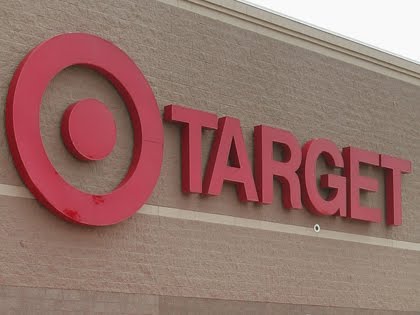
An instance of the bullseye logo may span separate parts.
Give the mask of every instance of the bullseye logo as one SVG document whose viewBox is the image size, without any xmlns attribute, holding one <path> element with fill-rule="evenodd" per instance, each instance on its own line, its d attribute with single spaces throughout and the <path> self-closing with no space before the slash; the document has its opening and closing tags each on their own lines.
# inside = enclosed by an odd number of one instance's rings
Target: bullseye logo
<svg viewBox="0 0 420 315">
<path fill-rule="evenodd" d="M 133 215 L 146 201 L 152 192 L 160 173 L 163 155 L 163 128 L 160 113 L 153 93 L 144 76 L 134 62 L 121 50 L 111 43 L 93 35 L 74 33 L 56 36 L 35 47 L 21 62 L 12 79 L 7 97 L 6 112 L 6 130 L 10 148 L 17 170 L 29 189 L 40 202 L 52 211 L 70 221 L 86 225 L 103 226 L 117 223 Z M 47 155 L 42 141 L 40 127 L 40 108 L 43 95 L 50 81 L 62 70 L 73 65 L 83 66 L 96 70 L 111 82 L 122 97 L 129 112 L 134 134 L 134 146 L 131 163 L 126 176 L 116 189 L 105 195 L 94 195 L 79 190 L 66 182 L 54 167 Z M 68 106 L 63 116 L 61 128 L 62 138 L 67 149 L 79 160 L 96 161 L 105 158 L 112 150 L 116 141 L 116 128 L 112 113 L 100 101 L 93 99 L 83 99 Z"/>
</svg>

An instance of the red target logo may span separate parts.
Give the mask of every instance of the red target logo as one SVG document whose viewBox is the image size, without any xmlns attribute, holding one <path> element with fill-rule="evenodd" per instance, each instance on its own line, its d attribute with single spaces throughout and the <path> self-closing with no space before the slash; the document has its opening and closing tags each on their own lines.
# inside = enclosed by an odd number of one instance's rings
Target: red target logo
<svg viewBox="0 0 420 315">
<path fill-rule="evenodd" d="M 133 215 L 146 201 L 152 192 L 160 173 L 163 155 L 163 128 L 159 110 L 153 93 L 144 76 L 134 62 L 121 50 L 110 42 L 93 35 L 74 33 L 56 36 L 35 47 L 21 62 L 12 79 L 7 97 L 6 112 L 6 128 L 9 145 L 17 170 L 29 189 L 40 202 L 52 211 L 70 221 L 81 224 L 101 226 L 115 224 Z M 94 195 L 79 190 L 66 182 L 55 169 L 48 157 L 42 142 L 40 127 L 40 108 L 43 94 L 51 80 L 62 70 L 72 65 L 80 65 L 96 70 L 112 83 L 123 99 L 129 112 L 134 132 L 134 147 L 130 167 L 123 181 L 112 192 L 102 195 Z M 94 99 L 84 99 L 69 106 L 63 116 L 61 128 L 63 140 L 67 148 L 75 157 L 85 160 L 99 160 L 105 158 L 113 149 L 116 137 L 115 123 L 111 113 L 104 104 Z"/>
</svg>

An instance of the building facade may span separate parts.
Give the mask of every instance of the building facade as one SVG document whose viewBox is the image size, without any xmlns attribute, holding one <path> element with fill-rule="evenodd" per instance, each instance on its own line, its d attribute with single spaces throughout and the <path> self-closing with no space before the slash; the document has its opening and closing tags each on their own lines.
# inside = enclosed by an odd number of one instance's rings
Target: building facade
<svg viewBox="0 0 420 315">
<path fill-rule="evenodd" d="M 376 223 L 340 217 L 315 215 L 306 209 L 286 209 L 282 202 L 284 192 L 278 182 L 274 180 L 273 201 L 267 204 L 240 201 L 234 184 L 225 182 L 219 196 L 182 192 L 182 126 L 163 120 L 164 143 L 162 168 L 154 191 L 140 210 L 128 219 L 113 225 L 101 227 L 78 225 L 53 214 L 28 191 L 17 170 L 8 143 L 6 128 L 2 123 L 0 165 L 0 314 L 94 313 L 136 314 L 418 314 L 420 309 L 420 175 L 418 171 L 420 151 L 420 66 L 402 59 L 233 0 L 51 1 L 2 1 L 1 12 L 0 92 L 3 108 L 0 112 L 4 119 L 9 84 L 19 64 L 34 47 L 58 34 L 77 32 L 93 34 L 111 42 L 125 52 L 141 70 L 151 87 L 162 115 L 166 105 L 175 104 L 225 117 L 239 118 L 249 161 L 254 162 L 254 126 L 262 124 L 292 132 L 301 145 L 313 138 L 328 138 L 340 148 L 351 146 L 412 161 L 412 173 L 401 176 L 402 225 L 390 225 L 385 222 L 387 197 L 385 171 L 380 167 L 361 166 L 360 174 L 378 181 L 377 192 L 360 192 L 361 205 L 381 209 L 381 221 Z M 112 84 L 96 71 L 77 65 L 64 69 L 51 81 L 43 95 L 39 118 L 40 132 L 47 157 L 63 179 L 81 191 L 100 196 L 117 188 L 129 169 L 135 142 L 129 112 Z M 76 160 L 64 146 L 60 130 L 62 116 L 68 105 L 85 98 L 95 98 L 107 105 L 116 122 L 116 144 L 111 154 L 103 160 L 92 162 Z M 216 131 L 202 130 L 202 173 L 205 173 Z M 324 162 L 318 161 L 318 175 L 329 171 Z"/>
</svg>

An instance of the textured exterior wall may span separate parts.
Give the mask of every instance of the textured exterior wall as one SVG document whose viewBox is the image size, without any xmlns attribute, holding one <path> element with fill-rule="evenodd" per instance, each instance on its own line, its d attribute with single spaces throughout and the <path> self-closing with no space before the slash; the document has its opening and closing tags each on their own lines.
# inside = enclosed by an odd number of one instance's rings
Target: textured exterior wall
<svg viewBox="0 0 420 315">
<path fill-rule="evenodd" d="M 159 297 L 151 295 L 133 294 L 80 290 L 70 290 L 51 288 L 0 286 L 0 310 L 1 314 L 37 314 L 41 315 L 50 314 L 129 314 L 154 315 L 159 314 Z"/>
<path fill-rule="evenodd" d="M 165 314 L 181 315 L 210 314 L 233 315 L 252 314 L 301 315 L 301 314 L 326 315 L 338 314 L 343 315 L 414 315 L 418 312 L 406 312 L 360 309 L 315 306 L 303 305 L 236 301 L 164 296 L 160 296 L 93 291 L 87 291 L 39 288 L 0 286 L 0 310 L 2 314 L 38 314 L 42 315 L 49 314 L 126 314 L 146 315 Z"/>
<path fill-rule="evenodd" d="M 238 202 L 234 187 L 226 184 L 221 196 L 209 198 L 181 194 L 179 126 L 165 124 L 165 149 L 162 175 L 148 203 L 152 204 L 304 226 L 318 223 L 326 229 L 420 243 L 420 193 L 420 143 L 420 88 L 415 86 L 174 7 L 155 1 L 1 1 L 0 20 L 1 27 L 0 74 L 1 121 L 9 82 L 17 65 L 29 50 L 42 41 L 58 33 L 78 31 L 93 33 L 112 41 L 134 59 L 151 84 L 160 107 L 173 103 L 240 118 L 251 158 L 253 125 L 266 124 L 292 131 L 302 143 L 314 137 L 327 137 L 342 147 L 349 145 L 406 158 L 413 162 L 413 174 L 403 177 L 403 226 L 396 227 L 332 218 L 315 217 L 305 210 L 288 211 L 281 208 L 281 188 L 276 184 L 274 204 L 262 207 Z M 39 309 L 39 313 L 73 311 L 127 313 L 161 314 L 190 312 L 195 313 L 224 313 L 345 314 L 395 314 L 420 311 L 420 252 L 241 228 L 137 214 L 125 222 L 107 228 L 88 228 L 69 224 L 51 214 L 34 200 L 0 196 L 0 311 L 15 313 Z M 64 71 L 53 80 L 45 94 L 40 119 L 45 147 L 57 170 L 72 184 L 86 191 L 100 193 L 112 190 L 124 176 L 130 162 L 132 134 L 127 112 L 120 98 L 110 84 L 94 72 L 76 67 Z M 61 142 L 59 130 L 61 115 L 68 105 L 84 97 L 97 97 L 110 107 L 117 122 L 117 147 L 108 159 L 94 163 L 82 163 L 71 157 Z M 23 186 L 10 157 L 3 124 L 0 124 L 0 184 Z M 384 188 L 382 183 L 377 194 L 363 194 L 363 204 L 384 208 Z M 213 133 L 205 131 L 203 156 L 207 156 Z M 382 170 L 365 168 L 363 171 L 383 182 Z M 77 302 L 65 302 L 73 293 Z"/>
</svg>

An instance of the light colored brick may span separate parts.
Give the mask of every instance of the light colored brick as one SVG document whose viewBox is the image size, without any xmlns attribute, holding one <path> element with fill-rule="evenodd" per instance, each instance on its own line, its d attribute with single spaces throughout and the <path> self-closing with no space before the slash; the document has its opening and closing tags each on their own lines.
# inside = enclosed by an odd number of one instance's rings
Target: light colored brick
<svg viewBox="0 0 420 315">
<path fill-rule="evenodd" d="M 234 186 L 226 184 L 220 196 L 213 198 L 182 194 L 181 189 L 180 127 L 164 123 L 165 135 L 164 162 L 160 179 L 149 202 L 160 207 L 172 207 L 303 226 L 319 223 L 323 229 L 415 242 L 420 242 L 418 206 L 420 202 L 419 143 L 420 91 L 418 87 L 245 30 L 155 1 L 58 1 L 0 0 L 1 41 L 0 64 L 2 71 L 0 90 L 4 106 L 10 79 L 25 54 L 42 41 L 61 32 L 89 32 L 111 40 L 128 54 L 142 70 L 154 91 L 161 110 L 169 103 L 177 103 L 212 112 L 220 116 L 230 115 L 241 119 L 249 156 L 252 160 L 253 125 L 266 124 L 292 131 L 302 143 L 313 137 L 327 137 L 342 147 L 350 145 L 407 158 L 413 161 L 413 174 L 403 177 L 403 226 L 397 228 L 327 217 L 315 217 L 305 210 L 289 211 L 282 207 L 280 185 L 275 185 L 275 201 L 263 207 L 238 202 Z M 119 312 L 156 314 L 160 313 L 223 314 L 263 313 L 282 314 L 387 314 L 420 310 L 420 254 L 416 252 L 221 225 L 140 215 L 114 226 L 103 228 L 89 228 L 70 224 L 54 216 L 35 201 L 1 196 L 0 201 L 1 228 L 0 275 L 0 313 Z M 51 82 L 44 95 L 40 118 L 41 130 L 46 150 L 55 167 L 68 182 L 82 190 L 94 193 L 105 193 L 115 188 L 125 175 L 130 164 L 133 142 L 129 116 L 121 99 L 109 82 L 91 70 L 73 67 L 63 71 Z M 95 164 L 76 161 L 63 146 L 59 130 L 62 113 L 70 103 L 86 97 L 95 97 L 107 104 L 115 117 L 118 132 L 116 148 L 108 158 Z M 0 124 L 0 183 L 22 186 L 8 149 L 4 124 Z M 381 182 L 378 194 L 363 194 L 361 202 L 384 209 L 383 172 L 378 170 L 362 169 Z M 203 136 L 203 161 L 207 160 L 213 137 L 213 131 L 204 131 Z M 0 120 L 4 122 L 4 108 L 0 112 Z"/>
</svg>

